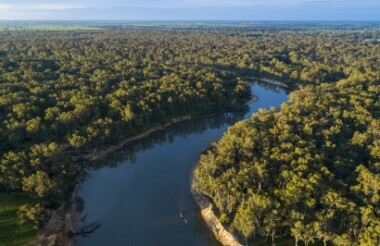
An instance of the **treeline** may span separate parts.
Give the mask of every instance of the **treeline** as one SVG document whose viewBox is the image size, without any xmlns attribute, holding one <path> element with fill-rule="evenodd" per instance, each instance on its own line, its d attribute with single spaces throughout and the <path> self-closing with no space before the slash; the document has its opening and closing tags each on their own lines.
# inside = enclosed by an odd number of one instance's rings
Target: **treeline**
<svg viewBox="0 0 380 246">
<path fill-rule="evenodd" d="M 334 84 L 323 84 L 316 86 L 308 86 L 291 93 L 289 100 L 278 109 L 261 110 L 248 120 L 240 122 L 229 129 L 218 143 L 213 143 L 201 157 L 200 164 L 196 171 L 196 188 L 212 199 L 220 213 L 220 219 L 236 230 L 247 238 L 271 238 L 273 243 L 292 235 L 296 244 L 309 245 L 316 242 L 322 242 L 326 245 L 358 245 L 373 246 L 380 245 L 380 72 L 368 69 L 366 73 L 355 71 L 349 77 Z"/>
</svg>

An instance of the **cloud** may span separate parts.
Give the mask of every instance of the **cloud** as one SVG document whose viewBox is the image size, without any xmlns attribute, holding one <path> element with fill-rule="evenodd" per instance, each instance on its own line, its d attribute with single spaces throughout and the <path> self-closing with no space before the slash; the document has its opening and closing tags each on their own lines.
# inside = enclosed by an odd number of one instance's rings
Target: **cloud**
<svg viewBox="0 0 380 246">
<path fill-rule="evenodd" d="M 43 2 L 33 3 L 28 3 L 26 0 L 25 3 L 18 2 L 16 3 L 0 3 L 0 19 L 43 19 L 49 15 L 50 15 L 56 11 L 69 10 L 86 8 L 86 5 L 83 5 L 75 3 L 47 3 Z"/>
<path fill-rule="evenodd" d="M 91 0 L 73 0 L 55 1 L 55 3 L 51 3 L 51 1 L 43 0 L 38 1 L 22 0 L 18 0 L 12 1 L 8 0 L 8 3 L 0 3 L 0 10 L 39 10 L 43 11 L 50 10 L 63 10 L 67 9 L 90 8 L 126 7 L 135 7 L 158 8 L 187 8 L 210 7 L 239 7 L 243 6 L 266 5 L 277 4 L 286 5 L 304 2 L 306 0 L 231 0 Z"/>
<path fill-rule="evenodd" d="M 30 11 L 39 10 L 41 11 L 56 10 L 77 9 L 86 7 L 87 6 L 73 3 L 33 3 L 35 4 L 27 3 L 1 3 L 0 6 L 0 11 L 19 11 L 28 10 Z"/>
<path fill-rule="evenodd" d="M 365 7 L 376 6 L 380 6 L 380 0 L 306 0 L 303 2 L 308 3 L 322 5 L 329 5 L 348 6 L 356 6 Z"/>
<path fill-rule="evenodd" d="M 359 5 L 372 4 L 380 4 L 380 0 L 298 0 L 57 0 L 53 3 L 47 0 L 31 1 L 33 0 L 0 0 L 7 3 L 0 3 L 0 11 L 10 10 L 15 11 L 38 11 L 61 10 L 93 8 L 127 7 L 156 8 L 163 8 L 167 9 L 178 8 L 191 8 L 210 7 L 217 8 L 228 7 L 271 6 L 275 7 L 286 6 L 299 5 L 311 3 L 318 4 L 355 4 Z"/>
<path fill-rule="evenodd" d="M 261 15 L 263 11 L 270 16 L 271 12 L 278 13 L 277 11 L 283 10 L 282 16 L 289 15 L 289 18 L 295 18 L 294 13 L 304 12 L 305 15 L 327 12 L 331 13 L 336 12 L 351 11 L 356 11 L 367 8 L 371 11 L 380 8 L 380 0 L 53 0 L 0 0 L 0 19 L 52 19 L 87 18 L 81 13 L 85 13 L 91 19 L 101 18 L 105 19 L 114 17 L 112 13 L 120 11 L 129 12 L 136 16 L 147 16 L 152 19 L 147 13 L 150 11 L 157 11 L 157 16 L 162 16 L 163 19 L 170 17 L 166 15 L 168 13 L 174 16 L 179 16 L 175 12 L 181 11 L 190 16 L 192 14 L 196 16 L 199 11 L 204 11 L 215 14 L 219 12 L 222 13 L 230 12 L 228 16 L 239 17 L 239 13 L 243 10 L 252 12 Z M 318 8 L 326 8 L 317 12 Z M 286 11 L 293 10 L 293 14 Z M 209 15 L 205 14 L 206 20 Z M 308 14 L 304 10 L 309 10 Z M 365 18 L 365 10 L 363 15 Z M 167 12 L 172 11 L 172 13 Z"/>
</svg>

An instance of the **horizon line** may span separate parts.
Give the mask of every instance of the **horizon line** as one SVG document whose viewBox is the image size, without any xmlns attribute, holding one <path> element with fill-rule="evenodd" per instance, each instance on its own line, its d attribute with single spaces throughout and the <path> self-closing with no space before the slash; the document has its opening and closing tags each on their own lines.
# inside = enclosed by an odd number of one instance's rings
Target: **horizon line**
<svg viewBox="0 0 380 246">
<path fill-rule="evenodd" d="M 248 22 L 348 22 L 346 21 L 353 22 L 380 22 L 380 19 L 374 20 L 369 19 L 367 20 L 350 19 L 342 20 L 338 20 L 316 19 L 312 20 L 296 19 L 285 20 L 257 19 L 243 19 L 239 20 L 235 19 L 0 19 L 0 22 L 5 21 L 27 21 L 31 22 L 44 21 L 48 22 L 51 21 L 57 21 L 68 22 L 77 21 L 84 22 L 82 21 L 95 22 L 102 22 L 100 21 L 109 22 L 166 22 L 196 22 L 194 21 L 203 22 L 218 22 L 216 21 L 233 22 L 245 21 Z"/>
</svg>

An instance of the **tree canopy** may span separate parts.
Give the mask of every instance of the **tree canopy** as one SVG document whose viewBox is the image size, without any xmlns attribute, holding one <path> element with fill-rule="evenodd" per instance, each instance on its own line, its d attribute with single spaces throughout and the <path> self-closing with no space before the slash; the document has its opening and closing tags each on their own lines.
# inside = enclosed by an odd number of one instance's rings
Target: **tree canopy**
<svg viewBox="0 0 380 246">
<path fill-rule="evenodd" d="M 229 129 L 218 143 L 213 143 L 201 157 L 200 164 L 196 171 L 196 188 L 212 199 L 219 211 L 229 218 L 235 228 L 246 237 L 257 236 L 280 238 L 292 235 L 297 243 L 302 241 L 306 245 L 317 241 L 330 242 L 336 245 L 380 245 L 380 81 L 379 72 L 359 73 L 354 72 L 351 76 L 336 83 L 305 87 L 290 94 L 288 102 L 282 105 L 280 109 L 261 110 L 250 119 L 239 123 Z"/>
<path fill-rule="evenodd" d="M 298 240 L 306 243 L 318 240 L 335 242 L 339 244 L 364 242 L 377 244 L 379 228 L 379 71 L 380 47 L 376 41 L 380 35 L 378 28 L 364 30 L 283 28 L 228 27 L 176 28 L 118 28 L 109 27 L 98 30 L 40 31 L 36 30 L 1 31 L 0 41 L 0 190 L 21 191 L 34 197 L 36 204 L 23 206 L 19 214 L 23 221 L 30 219 L 39 227 L 46 217 L 44 209 L 68 198 L 78 175 L 85 167 L 79 157 L 89 153 L 176 117 L 191 114 L 203 114 L 227 109 L 231 106 L 244 104 L 250 97 L 248 80 L 251 76 L 278 79 L 294 89 L 297 85 L 306 87 L 292 94 L 290 101 L 279 110 L 261 111 L 249 121 L 243 122 L 230 129 L 220 143 L 216 144 L 203 156 L 197 172 L 201 191 L 210 196 L 223 214 L 223 221 L 232 223 L 244 235 L 282 235 L 291 234 Z"/>
</svg>

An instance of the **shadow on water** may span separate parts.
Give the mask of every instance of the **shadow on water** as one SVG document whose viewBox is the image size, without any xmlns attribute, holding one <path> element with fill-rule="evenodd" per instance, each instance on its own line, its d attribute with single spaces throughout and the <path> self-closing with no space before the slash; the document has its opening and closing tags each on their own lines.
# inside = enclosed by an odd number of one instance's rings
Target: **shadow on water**
<svg viewBox="0 0 380 246">
<path fill-rule="evenodd" d="M 116 167 L 123 161 L 127 161 L 132 164 L 137 163 L 137 154 L 154 148 L 154 147 L 159 146 L 165 143 L 173 143 L 175 137 L 186 137 L 191 134 L 201 134 L 206 131 L 212 129 L 219 129 L 224 126 L 229 126 L 243 119 L 249 110 L 249 106 L 245 105 L 238 109 L 227 113 L 219 113 L 208 116 L 207 115 L 199 118 L 186 121 L 175 124 L 165 129 L 153 133 L 145 138 L 134 141 L 128 144 L 123 148 L 114 152 L 104 160 L 96 162 L 91 162 L 88 168 L 96 170 L 105 167 Z"/>
<path fill-rule="evenodd" d="M 286 94 L 289 94 L 292 90 L 288 88 L 280 87 L 277 85 L 267 83 L 258 81 L 256 83 L 261 87 L 267 90 L 269 90 L 273 93 L 278 94 L 283 93 L 285 91 Z"/>
<path fill-rule="evenodd" d="M 93 233 L 101 227 L 101 223 L 99 222 L 92 222 L 90 223 L 85 225 L 80 228 L 74 235 L 77 236 L 88 237 L 89 235 Z"/>
</svg>

